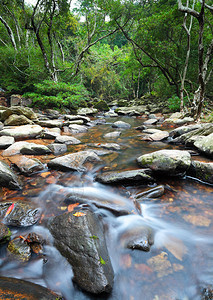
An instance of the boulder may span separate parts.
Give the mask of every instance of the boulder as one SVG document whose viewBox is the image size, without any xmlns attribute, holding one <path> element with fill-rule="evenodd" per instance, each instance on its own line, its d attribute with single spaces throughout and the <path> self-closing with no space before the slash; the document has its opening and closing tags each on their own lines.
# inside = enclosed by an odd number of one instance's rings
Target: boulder
<svg viewBox="0 0 213 300">
<path fill-rule="evenodd" d="M 12 240 L 11 240 L 8 245 L 7 249 L 9 252 L 9 256 L 15 259 L 20 260 L 20 261 L 25 262 L 29 261 L 29 260 L 31 256 L 31 250 L 29 245 L 21 238 L 16 238 Z"/>
<path fill-rule="evenodd" d="M 4 129 L 0 131 L 0 136 L 11 136 L 15 138 L 16 140 L 19 139 L 30 139 L 40 135 L 43 130 L 43 129 L 41 126 L 37 125 L 23 125 L 21 126 L 20 126 L 12 128 L 4 128 Z"/>
<path fill-rule="evenodd" d="M 167 139 L 169 137 L 169 133 L 166 131 L 159 131 L 157 132 L 156 132 L 152 134 L 147 135 L 143 137 L 142 136 L 142 140 L 155 141 L 161 141 Z"/>
<path fill-rule="evenodd" d="M 24 202 L 13 202 L 9 201 L 11 202 L 1 202 L 0 205 L 0 216 L 4 218 L 4 223 L 7 225 L 19 227 L 26 227 L 31 226 L 38 222 L 41 216 L 41 209 Z"/>
<path fill-rule="evenodd" d="M 112 111 L 111 111 L 104 113 L 104 116 L 109 117 L 117 117 L 118 115 L 118 114 Z"/>
<path fill-rule="evenodd" d="M 5 107 L 2 107 L 1 105 L 0 110 L 0 121 L 3 122 L 12 114 L 11 110 Z"/>
<path fill-rule="evenodd" d="M 159 121 L 156 119 L 149 119 L 147 120 L 142 124 L 147 125 L 154 125 Z"/>
<path fill-rule="evenodd" d="M 136 198 L 138 201 L 149 198 L 156 198 L 161 197 L 164 193 L 165 189 L 163 185 L 159 185 L 155 187 L 150 189 L 149 187 L 149 189 L 139 193 L 136 196 Z"/>
<path fill-rule="evenodd" d="M 61 157 L 55 158 L 48 162 L 48 167 L 54 169 L 62 170 L 67 171 L 74 171 L 83 172 L 87 170 L 85 166 L 84 165 L 88 162 L 98 162 L 101 160 L 100 159 L 97 154 L 96 154 L 92 151 L 80 151 L 80 152 L 69 154 Z"/>
<path fill-rule="evenodd" d="M 39 125 L 45 127 L 53 128 L 55 127 L 62 128 L 63 126 L 63 121 L 61 120 L 40 120 L 36 122 Z"/>
<path fill-rule="evenodd" d="M 60 135 L 56 137 L 55 142 L 56 143 L 60 143 L 68 145 L 80 144 L 81 143 L 80 140 L 77 139 L 71 136 L 64 135 Z"/>
<path fill-rule="evenodd" d="M 122 121 L 118 121 L 113 124 L 112 125 L 113 128 L 129 128 L 132 126 L 130 124 Z"/>
<path fill-rule="evenodd" d="M 1 161 L 0 162 L 0 186 L 9 187 L 11 189 L 21 189 L 21 186 L 19 180 L 17 176 L 10 168 L 7 164 Z"/>
<path fill-rule="evenodd" d="M 16 140 L 12 137 L 6 136 L 0 136 L 0 149 L 5 149 L 12 145 L 15 141 Z"/>
<path fill-rule="evenodd" d="M 30 176 L 36 173 L 45 169 L 45 167 L 38 159 L 34 158 L 31 159 L 24 156 L 16 156 L 14 157 L 10 157 L 9 160 L 14 166 L 18 168 L 21 173 L 27 176 Z"/>
<path fill-rule="evenodd" d="M 46 130 L 42 132 L 40 136 L 41 138 L 46 139 L 51 139 L 55 140 L 56 137 L 60 135 L 60 133 L 52 131 Z"/>
<path fill-rule="evenodd" d="M 12 112 L 12 114 L 20 115 L 24 115 L 27 118 L 33 121 L 36 121 L 37 119 L 37 115 L 34 113 L 32 109 L 28 107 L 16 106 L 12 106 L 8 109 Z"/>
<path fill-rule="evenodd" d="M 140 166 L 149 168 L 153 171 L 158 173 L 162 173 L 166 175 L 171 176 L 183 175 L 191 165 L 191 156 L 188 151 L 174 150 L 160 150 L 155 152 L 143 155 L 137 158 L 137 161 Z"/>
<path fill-rule="evenodd" d="M 91 293 L 98 294 L 105 292 L 109 292 L 112 290 L 114 274 L 108 253 L 103 230 L 103 226 L 98 217 L 98 216 L 89 210 L 84 210 L 81 216 L 77 217 L 77 215 L 73 213 L 68 213 L 55 217 L 50 221 L 49 228 L 55 240 L 55 244 L 56 246 L 63 256 L 65 256 L 69 263 L 72 265 L 74 276 L 73 280 L 84 290 Z"/>
<path fill-rule="evenodd" d="M 121 132 L 119 131 L 116 131 L 108 133 L 103 136 L 105 138 L 111 139 L 118 138 L 121 134 Z"/>
<path fill-rule="evenodd" d="M 59 296 L 48 289 L 40 285 L 38 285 L 28 281 L 22 280 L 15 278 L 4 277 L 0 277 L 0 299 L 21 299 L 19 300 L 24 299 L 36 300 L 40 299 L 47 300 L 62 300 Z"/>
<path fill-rule="evenodd" d="M 198 161 L 192 161 L 191 165 L 187 172 L 187 175 L 197 178 L 205 182 L 213 184 L 213 163 L 206 163 Z"/>
<path fill-rule="evenodd" d="M 63 154 L 67 152 L 67 146 L 68 145 L 64 144 L 53 143 L 47 146 L 55 156 Z"/>
<path fill-rule="evenodd" d="M 22 103 L 22 96 L 17 94 L 13 94 L 15 95 L 11 95 L 10 100 L 10 104 L 14 106 L 17 105 L 21 105 Z"/>
<path fill-rule="evenodd" d="M 209 157 L 213 158 L 213 133 L 210 134 L 201 139 L 194 142 L 194 146 L 201 152 L 206 153 L 204 154 L 211 156 Z"/>
<path fill-rule="evenodd" d="M 183 117 L 185 118 L 181 119 L 174 120 L 174 124 L 179 125 L 183 125 L 187 123 L 191 123 L 194 122 L 194 119 L 190 117 Z"/>
<path fill-rule="evenodd" d="M 97 144 L 92 144 L 92 146 L 100 148 L 102 148 L 115 151 L 119 151 L 121 149 L 120 145 L 119 145 L 115 143 L 95 143 Z"/>
<path fill-rule="evenodd" d="M 11 232 L 7 226 L 5 224 L 1 223 L 0 224 L 0 244 L 5 243 L 9 241 L 11 236 Z"/>
<path fill-rule="evenodd" d="M 137 106 L 120 107 L 114 111 L 119 114 L 121 112 L 119 111 L 126 112 L 135 111 L 141 114 L 143 114 L 145 112 L 146 108 L 146 106 L 142 105 L 135 105 Z"/>
<path fill-rule="evenodd" d="M 124 183 L 132 185 L 139 184 L 143 184 L 149 182 L 154 182 L 154 180 L 151 176 L 147 174 L 148 170 L 140 169 L 138 170 L 134 170 L 119 172 L 105 172 L 102 174 L 96 176 L 95 180 L 102 183 L 107 184 L 120 184 Z"/>
<path fill-rule="evenodd" d="M 190 132 L 194 130 L 199 129 L 203 126 L 199 124 L 195 124 L 197 125 L 180 126 L 182 127 L 175 128 L 175 129 L 171 131 L 169 135 L 174 138 L 175 138 L 182 135 L 183 134 Z"/>
<path fill-rule="evenodd" d="M 107 102 L 103 100 L 101 100 L 97 102 L 94 106 L 94 108 L 95 108 L 101 111 L 108 111 L 109 109 Z"/>
<path fill-rule="evenodd" d="M 77 110 L 77 114 L 80 115 L 93 115 L 99 112 L 98 111 L 96 108 L 81 108 Z"/>
<path fill-rule="evenodd" d="M 10 115 L 4 122 L 4 125 L 7 126 L 17 126 L 29 124 L 33 124 L 33 121 L 32 121 L 25 116 L 23 115 L 21 115 L 14 114 Z"/>
<path fill-rule="evenodd" d="M 88 131 L 88 128 L 87 127 L 83 125 L 82 125 L 73 124 L 69 125 L 69 131 L 74 134 L 79 133 L 83 133 Z"/>
<path fill-rule="evenodd" d="M 84 123 L 85 124 L 89 122 L 90 122 L 90 118 L 82 115 L 66 115 L 64 116 L 65 120 L 74 121 L 82 120 Z"/>
<path fill-rule="evenodd" d="M 168 118 L 164 120 L 164 122 L 171 123 L 173 123 L 178 120 L 183 118 L 183 114 L 179 112 L 176 112 L 174 113 Z"/>
<path fill-rule="evenodd" d="M 2 155 L 5 156 L 10 156 L 18 154 L 35 155 L 39 155 L 48 154 L 52 153 L 50 149 L 47 146 L 39 144 L 26 142 L 24 141 L 19 141 L 21 142 L 16 142 L 5 150 L 3 151 Z"/>
</svg>

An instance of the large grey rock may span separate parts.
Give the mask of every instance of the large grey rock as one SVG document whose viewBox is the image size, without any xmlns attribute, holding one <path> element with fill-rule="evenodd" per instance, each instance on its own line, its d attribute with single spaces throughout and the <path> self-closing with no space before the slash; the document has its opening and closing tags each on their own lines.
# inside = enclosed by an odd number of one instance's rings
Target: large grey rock
<svg viewBox="0 0 213 300">
<path fill-rule="evenodd" d="M 154 125 L 159 121 L 156 119 L 149 119 L 147 120 L 142 124 L 147 125 Z"/>
<path fill-rule="evenodd" d="M 15 142 L 15 139 L 13 137 L 5 136 L 0 136 L 0 149 L 5 149 L 10 146 Z"/>
<path fill-rule="evenodd" d="M 171 123 L 173 123 L 178 120 L 183 118 L 183 114 L 179 112 L 175 112 L 177 113 L 174 113 L 168 118 L 164 120 L 164 122 Z"/>
<path fill-rule="evenodd" d="M 174 124 L 179 125 L 184 125 L 185 124 L 194 122 L 194 119 L 190 117 L 183 117 L 185 118 L 181 119 L 174 120 Z"/>
<path fill-rule="evenodd" d="M 85 163 L 90 162 L 98 162 L 101 160 L 100 159 L 97 154 L 96 154 L 92 151 L 80 151 L 80 152 L 69 154 L 61 157 L 55 158 L 48 162 L 48 167 L 55 169 L 57 169 L 67 171 L 75 171 L 82 172 L 86 171 Z"/>
<path fill-rule="evenodd" d="M 97 144 L 92 144 L 92 146 L 100 148 L 105 148 L 105 149 L 117 151 L 121 149 L 120 145 L 119 145 L 115 143 L 95 143 Z"/>
<path fill-rule="evenodd" d="M 183 126 L 173 129 L 175 130 L 170 131 L 170 134 L 169 135 L 174 138 L 175 138 L 181 135 L 192 131 L 198 129 L 202 127 L 200 124 L 198 124 L 194 125 Z"/>
<path fill-rule="evenodd" d="M 116 121 L 113 125 L 112 123 L 112 127 L 115 128 L 129 128 L 132 126 L 130 124 L 122 121 Z"/>
<path fill-rule="evenodd" d="M 12 113 L 13 114 L 19 115 L 23 115 L 27 118 L 33 121 L 36 121 L 37 119 L 37 115 L 34 113 L 32 109 L 28 107 L 18 106 L 12 106 L 8 108 Z"/>
<path fill-rule="evenodd" d="M 191 165 L 187 172 L 187 175 L 189 175 L 193 177 L 197 178 L 205 182 L 207 182 L 213 184 L 213 163 L 206 163 L 198 161 L 192 161 Z"/>
<path fill-rule="evenodd" d="M 135 111 L 141 113 L 141 114 L 145 112 L 147 107 L 148 106 L 142 105 L 136 105 L 136 106 L 120 107 L 117 109 L 116 108 L 116 113 L 118 113 L 119 115 L 120 111 L 125 112 Z"/>
<path fill-rule="evenodd" d="M 0 107 L 0 121 L 4 122 L 12 113 L 11 110 L 7 109 L 9 108 L 4 107 Z"/>
<path fill-rule="evenodd" d="M 41 138 L 46 139 L 51 139 L 55 140 L 56 137 L 60 135 L 60 133 L 52 131 L 46 130 L 42 132 L 40 136 Z"/>
<path fill-rule="evenodd" d="M 56 137 L 55 142 L 56 143 L 60 143 L 68 145 L 80 144 L 81 143 L 80 140 L 77 139 L 71 136 L 64 135 L 60 135 Z"/>
<path fill-rule="evenodd" d="M 70 124 L 69 126 L 69 130 L 70 132 L 75 134 L 76 133 L 83 133 L 88 131 L 88 128 L 85 126 L 84 125 Z"/>
<path fill-rule="evenodd" d="M 10 156 L 9 161 L 18 168 L 21 173 L 27 176 L 30 176 L 42 170 L 44 170 L 45 167 L 39 160 L 35 158 L 31 159 L 24 156 L 14 156 L 16 157 L 11 157 Z"/>
<path fill-rule="evenodd" d="M 44 127 L 48 127 L 52 128 L 56 127 L 61 128 L 63 127 L 63 121 L 61 120 L 39 120 L 41 121 L 37 121 L 37 124 Z"/>
<path fill-rule="evenodd" d="M 188 151 L 174 150 L 160 150 L 155 152 L 143 155 L 137 158 L 137 161 L 139 165 L 143 167 L 147 167 L 154 171 L 154 172 L 163 173 L 166 175 L 175 176 L 184 174 L 190 166 L 191 164 L 191 156 Z"/>
<path fill-rule="evenodd" d="M 200 151 L 203 152 L 213 158 L 213 133 L 201 139 L 194 142 L 194 146 Z"/>
<path fill-rule="evenodd" d="M 63 154 L 67 152 L 67 146 L 68 145 L 64 144 L 53 143 L 47 146 L 52 152 L 55 156 Z"/>
<path fill-rule="evenodd" d="M 29 124 L 33 124 L 33 121 L 27 118 L 26 116 L 22 115 L 13 114 L 11 115 L 4 121 L 4 125 L 7 126 L 17 126 Z"/>
<path fill-rule="evenodd" d="M 12 189 L 21 189 L 21 186 L 19 180 L 17 176 L 10 168 L 7 164 L 1 161 L 0 162 L 0 186 L 8 187 Z"/>
<path fill-rule="evenodd" d="M 84 124 L 85 122 L 85 124 L 89 122 L 90 122 L 90 118 L 82 115 L 66 115 L 63 117 L 67 120 L 71 121 L 82 120 Z"/>
<path fill-rule="evenodd" d="M 7 225 L 21 227 L 27 227 L 33 225 L 38 222 L 41 216 L 41 209 L 34 206 L 30 204 L 23 202 L 14 202 L 8 201 L 10 202 L 1 202 L 0 205 L 0 216 L 5 218 L 4 219 L 4 223 Z M 10 207 L 12 207 L 13 205 L 13 207 L 9 214 L 6 215 L 6 213 Z"/>
<path fill-rule="evenodd" d="M 33 138 L 39 135 L 43 130 L 43 128 L 41 126 L 37 125 L 23 125 L 21 126 L 20 126 L 12 128 L 4 128 L 4 129 L 0 131 L 0 136 L 11 136 L 15 138 L 16 139 L 27 139 Z"/>
<path fill-rule="evenodd" d="M 54 217 L 50 222 L 49 228 L 55 240 L 55 244 L 56 246 L 63 256 L 65 256 L 69 263 L 72 265 L 74 276 L 73 280 L 84 290 L 91 293 L 98 294 L 105 292 L 109 292 L 112 290 L 114 274 L 108 253 L 103 232 L 103 226 L 96 214 L 88 210 L 83 210 L 84 215 L 77 217 L 73 213 L 69 213 Z"/>
<path fill-rule="evenodd" d="M 106 172 L 102 174 L 96 176 L 95 180 L 102 183 L 107 184 L 115 184 L 124 183 L 133 185 L 137 184 L 141 184 L 149 182 L 153 182 L 154 180 L 151 176 L 147 174 L 147 171 L 149 170 L 140 169 L 138 170 L 134 170 L 119 172 Z"/>
<path fill-rule="evenodd" d="M 160 131 L 150 134 L 146 135 L 142 137 L 142 140 L 155 141 L 161 141 L 167 139 L 169 137 L 169 133 L 166 131 L 162 131 L 158 130 Z M 147 131 L 146 129 L 145 131 Z"/>
<path fill-rule="evenodd" d="M 18 141 L 20 142 L 16 142 L 10 146 L 5 150 L 2 152 L 2 156 L 10 156 L 18 154 L 20 154 L 20 150 L 26 145 L 26 142 L 28 145 L 28 142 L 22 141 Z"/>
<path fill-rule="evenodd" d="M 5 150 L 3 151 L 2 155 L 5 156 L 10 156 L 18 154 L 35 155 L 51 154 L 51 151 L 47 146 L 34 143 L 24 142 L 26 141 L 19 141 L 21 142 L 16 142 L 9 147 Z"/>
<path fill-rule="evenodd" d="M 98 110 L 94 108 L 81 108 L 77 110 L 77 114 L 80 115 L 93 115 L 99 112 L 98 111 Z"/>
<path fill-rule="evenodd" d="M 108 133 L 103 136 L 105 138 L 111 139 L 118 138 L 121 134 L 121 132 L 119 131 L 116 131 Z"/>
</svg>

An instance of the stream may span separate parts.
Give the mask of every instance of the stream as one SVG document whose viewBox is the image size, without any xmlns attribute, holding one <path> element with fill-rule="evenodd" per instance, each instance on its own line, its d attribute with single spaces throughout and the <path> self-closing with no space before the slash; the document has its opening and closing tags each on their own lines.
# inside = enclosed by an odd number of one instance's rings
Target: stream
<svg viewBox="0 0 213 300">
<path fill-rule="evenodd" d="M 66 172 L 51 170 L 46 170 L 31 177 L 22 177 L 25 183 L 22 191 L 2 191 L 0 196 L 4 200 L 10 201 L 21 200 L 31 202 L 42 208 L 42 218 L 36 225 L 26 228 L 11 228 L 12 238 L 20 235 L 24 236 L 31 232 L 35 232 L 45 239 L 44 256 L 33 256 L 29 262 L 23 263 L 7 259 L 6 246 L 0 246 L 0 275 L 22 279 L 47 287 L 60 294 L 67 300 L 105 299 L 146 300 L 163 300 L 172 299 L 176 300 L 201 299 L 201 293 L 202 289 L 213 283 L 213 221 L 213 186 L 188 177 L 180 179 L 168 178 L 159 178 L 156 183 L 165 185 L 165 192 L 162 197 L 154 199 L 146 199 L 141 204 L 142 215 L 135 213 L 129 215 L 115 216 L 110 210 L 94 208 L 96 212 L 102 216 L 104 225 L 107 245 L 115 275 L 113 290 L 109 296 L 93 296 L 81 291 L 72 281 L 73 274 L 71 266 L 53 245 L 53 238 L 47 228 L 47 222 L 50 217 L 66 212 L 69 204 L 64 201 L 64 195 L 69 192 L 82 197 L 115 203 L 122 206 L 130 206 L 134 209 L 133 199 L 139 193 L 157 184 L 131 186 L 116 186 L 104 185 L 94 181 L 94 177 L 101 170 L 128 170 L 137 169 L 136 158 L 141 155 L 162 149 L 184 149 L 180 146 L 176 146 L 160 142 L 149 142 L 141 140 L 141 132 L 133 128 L 140 125 L 144 121 L 139 117 L 121 117 L 117 118 L 106 118 L 106 123 L 91 127 L 88 132 L 74 135 L 83 143 L 67 147 L 70 153 L 80 151 L 88 148 L 93 149 L 92 143 L 118 143 L 122 149 L 101 157 L 103 163 L 90 167 L 88 173 Z M 128 249 L 124 247 L 122 236 L 145 226 L 151 227 L 154 233 L 154 242 L 149 252 Z M 121 129 L 122 135 L 116 139 L 105 140 L 103 134 L 114 131 L 110 125 L 118 119 L 132 124 L 131 129 Z M 47 163 L 54 155 L 48 155 L 38 158 Z M 208 162 L 208 158 L 200 156 L 195 156 L 196 160 Z M 172 130 L 169 128 L 163 128 L 159 129 Z M 45 143 L 51 143 L 47 139 Z"/>
</svg>

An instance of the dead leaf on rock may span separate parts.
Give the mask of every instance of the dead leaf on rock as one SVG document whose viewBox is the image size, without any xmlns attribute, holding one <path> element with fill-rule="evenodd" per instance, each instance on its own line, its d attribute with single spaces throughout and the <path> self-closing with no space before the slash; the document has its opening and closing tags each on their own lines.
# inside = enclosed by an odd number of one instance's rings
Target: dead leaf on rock
<svg viewBox="0 0 213 300">
<path fill-rule="evenodd" d="M 46 178 L 49 174 L 50 176 L 51 172 L 44 172 L 39 175 L 42 176 L 44 178 Z"/>
<path fill-rule="evenodd" d="M 209 227 L 209 226 L 211 222 L 211 219 L 210 221 L 207 217 L 200 215 L 187 215 L 183 216 L 183 218 L 185 221 L 190 223 L 196 226 L 205 227 Z"/>
<path fill-rule="evenodd" d="M 80 217 L 86 215 L 85 213 L 79 212 L 75 212 L 77 213 L 73 214 L 73 216 L 78 217 Z"/>
<path fill-rule="evenodd" d="M 68 212 L 72 212 L 76 206 L 77 207 L 79 204 L 80 203 L 76 203 L 68 205 L 67 210 L 68 208 Z"/>
<path fill-rule="evenodd" d="M 168 275 L 172 273 L 173 273 L 172 266 L 169 260 L 168 259 L 168 255 L 166 252 L 162 252 L 162 253 L 149 259 L 148 260 L 147 262 L 150 268 L 157 273 L 157 277 L 160 278 Z"/>
</svg>

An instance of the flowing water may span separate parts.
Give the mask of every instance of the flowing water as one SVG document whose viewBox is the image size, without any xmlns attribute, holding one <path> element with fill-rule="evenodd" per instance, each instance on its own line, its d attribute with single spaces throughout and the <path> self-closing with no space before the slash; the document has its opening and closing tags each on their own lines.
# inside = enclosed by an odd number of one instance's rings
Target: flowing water
<svg viewBox="0 0 213 300">
<path fill-rule="evenodd" d="M 181 299 L 201 299 L 201 290 L 213 282 L 213 190 L 213 186 L 197 181 L 192 178 L 174 179 L 159 179 L 157 183 L 166 185 L 165 193 L 161 198 L 146 200 L 141 203 L 142 215 L 136 214 L 121 216 L 116 216 L 108 210 L 94 208 L 102 215 L 104 224 L 107 244 L 115 275 L 113 291 L 108 297 L 92 296 L 81 291 L 72 281 L 72 268 L 53 245 L 53 239 L 46 226 L 48 219 L 52 216 L 66 212 L 69 204 L 64 201 L 67 194 L 71 193 L 77 197 L 107 202 L 134 209 L 133 198 L 140 192 L 145 190 L 148 186 L 131 186 L 111 187 L 94 182 L 94 177 L 101 169 L 108 170 L 128 170 L 138 168 L 135 159 L 143 154 L 166 148 L 171 149 L 176 147 L 163 143 L 153 143 L 141 141 L 140 132 L 132 127 L 141 125 L 142 121 L 140 118 L 121 118 L 132 125 L 131 129 L 122 130 L 122 135 L 116 140 L 104 140 L 103 134 L 113 131 L 110 124 L 119 119 L 107 118 L 107 123 L 90 128 L 88 133 L 76 135 L 83 144 L 68 147 L 70 152 L 74 152 L 88 148 L 87 144 L 110 142 L 117 142 L 123 149 L 102 157 L 103 163 L 96 166 L 91 166 L 87 174 L 67 173 L 47 170 L 32 177 L 25 179 L 25 188 L 20 192 L 2 192 L 2 200 L 26 200 L 36 204 L 42 208 L 43 212 L 41 221 L 32 227 L 23 229 L 12 229 L 12 234 L 15 238 L 18 234 L 25 235 L 29 232 L 35 232 L 43 236 L 46 241 L 44 248 L 45 257 L 34 256 L 28 263 L 19 263 L 15 261 L 8 261 L 6 254 L 6 247 L 0 248 L 0 275 L 24 279 L 47 287 L 62 294 L 66 300 L 106 299 L 152 300 Z M 124 247 L 123 236 L 130 234 L 134 229 L 139 230 L 145 226 L 151 227 L 154 233 L 154 243 L 149 252 L 138 250 L 131 250 Z M 208 162 L 207 158 L 198 156 L 194 158 Z M 51 157 L 45 156 L 42 161 L 48 161 Z"/>
</svg>

